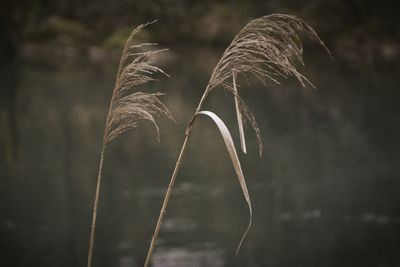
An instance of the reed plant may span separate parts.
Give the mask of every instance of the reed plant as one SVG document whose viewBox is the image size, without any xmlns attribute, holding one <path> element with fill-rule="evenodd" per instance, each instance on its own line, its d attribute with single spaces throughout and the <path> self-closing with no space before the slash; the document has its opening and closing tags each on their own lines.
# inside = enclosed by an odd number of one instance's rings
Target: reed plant
<svg viewBox="0 0 400 267">
<path fill-rule="evenodd" d="M 235 146 L 230 133 L 224 122 L 214 112 L 202 110 L 204 103 L 211 92 L 218 88 L 223 88 L 232 94 L 234 98 L 238 124 L 241 148 L 243 152 L 247 154 L 245 135 L 243 124 L 249 122 L 256 134 L 259 146 L 259 154 L 262 155 L 262 146 L 259 129 L 252 113 L 240 96 L 238 80 L 240 76 L 245 77 L 253 76 L 265 84 L 272 82 L 279 84 L 282 79 L 293 77 L 299 81 L 302 86 L 310 85 L 314 87 L 310 81 L 299 71 L 298 66 L 303 64 L 303 52 L 301 36 L 306 36 L 320 45 L 330 54 L 327 48 L 313 29 L 301 19 L 295 16 L 282 14 L 274 14 L 258 18 L 249 22 L 234 38 L 223 54 L 213 71 L 203 94 L 192 117 L 186 127 L 184 140 L 167 189 L 147 255 L 144 267 L 149 266 L 176 178 L 182 163 L 194 123 L 201 114 L 212 119 L 220 131 L 240 184 L 243 194 L 248 206 L 249 214 L 249 223 L 237 247 L 237 254 L 251 226 L 252 218 L 252 207 L 249 193 Z"/>
<path fill-rule="evenodd" d="M 151 81 L 155 81 L 154 74 L 166 74 L 163 70 L 153 65 L 151 59 L 154 54 L 162 52 L 164 50 L 147 50 L 157 44 L 151 43 L 144 43 L 137 45 L 134 44 L 134 37 L 138 32 L 151 23 L 136 27 L 127 40 L 121 56 L 116 78 L 114 89 L 111 97 L 111 101 L 106 120 L 99 166 L 94 200 L 88 253 L 87 266 L 91 267 L 92 263 L 95 237 L 97 211 L 99 199 L 104 160 L 105 150 L 109 143 L 123 133 L 137 126 L 140 121 L 150 121 L 154 126 L 157 132 L 157 138 L 159 141 L 159 130 L 155 118 L 162 114 L 173 120 L 173 117 L 166 107 L 159 99 L 162 94 L 158 93 L 135 92 L 134 89 Z"/>
</svg>

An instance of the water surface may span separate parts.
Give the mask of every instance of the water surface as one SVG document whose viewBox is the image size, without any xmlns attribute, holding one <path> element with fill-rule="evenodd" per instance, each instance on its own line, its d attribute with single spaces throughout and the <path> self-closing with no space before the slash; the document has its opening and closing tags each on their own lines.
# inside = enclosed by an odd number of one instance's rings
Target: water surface
<svg viewBox="0 0 400 267">
<path fill-rule="evenodd" d="M 318 53 L 309 52 L 306 73 L 319 89 L 302 88 L 293 80 L 284 81 L 282 86 L 270 85 L 266 88 L 251 80 L 242 82 L 241 93 L 258 120 L 264 145 L 263 159 L 259 159 L 254 133 L 247 127 L 248 155 L 239 154 L 253 203 L 253 225 L 239 254 L 235 257 L 235 249 L 247 225 L 248 210 L 222 140 L 215 126 L 204 117 L 196 122 L 182 168 L 179 174 L 153 260 L 153 266 L 310 266 L 399 266 L 400 211 L 399 122 L 400 109 L 396 100 L 399 95 L 394 73 L 378 69 L 348 69 L 345 63 L 333 62 Z M 22 67 L 18 87 L 18 161 L 13 164 L 7 163 L 5 153 L 1 155 L 0 189 L 1 207 L 0 221 L 2 266 L 85 266 L 92 204 L 104 123 L 114 80 L 115 63 L 82 60 L 62 61 L 41 61 L 27 60 Z M 107 148 L 94 258 L 95 266 L 135 267 L 143 263 L 170 176 L 184 136 L 184 128 L 195 108 L 221 50 L 212 48 L 191 50 L 184 48 L 177 48 L 159 63 L 173 78 L 165 78 L 142 89 L 151 92 L 161 90 L 167 93 L 162 99 L 177 118 L 177 126 L 160 116 L 161 143 L 156 142 L 154 129 L 148 122 L 122 136 Z M 233 99 L 221 89 L 210 94 L 205 108 L 218 114 L 225 122 L 239 146 Z"/>
</svg>

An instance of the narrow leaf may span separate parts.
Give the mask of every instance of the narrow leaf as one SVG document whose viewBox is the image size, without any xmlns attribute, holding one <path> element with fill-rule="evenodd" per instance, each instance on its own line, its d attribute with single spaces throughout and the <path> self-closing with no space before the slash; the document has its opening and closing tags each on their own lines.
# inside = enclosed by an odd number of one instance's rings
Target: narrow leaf
<svg viewBox="0 0 400 267">
<path fill-rule="evenodd" d="M 237 254 L 251 226 L 252 220 L 252 207 L 250 198 L 246 183 L 241 166 L 235 147 L 233 140 L 229 131 L 225 124 L 215 113 L 208 111 L 199 111 L 196 115 L 200 114 L 205 115 L 211 118 L 217 126 L 222 136 L 230 157 L 240 184 L 244 196 L 248 206 L 249 212 L 249 222 L 247 228 L 242 237 L 239 243 L 236 252 Z"/>
<path fill-rule="evenodd" d="M 238 92 L 236 82 L 236 72 L 233 71 L 232 74 L 233 83 L 233 87 L 235 103 L 236 112 L 238 125 L 239 131 L 240 141 L 242 150 L 244 154 L 247 154 L 246 143 L 245 137 L 243 124 L 242 115 L 240 110 L 238 96 L 237 98 Z"/>
</svg>

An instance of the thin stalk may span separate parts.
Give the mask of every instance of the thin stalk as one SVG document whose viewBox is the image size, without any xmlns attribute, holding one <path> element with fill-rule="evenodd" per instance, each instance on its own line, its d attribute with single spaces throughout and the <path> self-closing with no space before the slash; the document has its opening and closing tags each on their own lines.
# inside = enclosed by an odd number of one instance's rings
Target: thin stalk
<svg viewBox="0 0 400 267">
<path fill-rule="evenodd" d="M 87 267 L 91 267 L 92 265 L 93 251 L 94 247 L 95 233 L 96 226 L 97 212 L 99 197 L 100 193 L 100 189 L 102 174 L 105 147 L 103 146 L 100 159 L 98 176 L 97 178 L 97 182 L 95 196 L 93 207 L 92 220 L 90 237 L 89 246 L 88 252 Z"/>
<path fill-rule="evenodd" d="M 88 252 L 87 267 L 92 267 L 93 252 L 94 248 L 95 234 L 97 215 L 98 204 L 100 192 L 101 183 L 103 166 L 104 159 L 105 149 L 107 145 L 106 138 L 106 132 L 107 126 L 106 129 L 104 130 L 101 154 L 100 159 L 98 174 L 96 185 L 96 189 L 92 215 L 92 220 L 90 236 Z M 114 95 L 115 90 L 117 86 L 118 79 L 122 70 L 121 64 L 122 56 L 121 57 L 120 64 L 118 68 L 116 80 L 108 111 L 106 119 L 106 126 L 107 125 L 110 115 L 112 111 L 112 106 Z"/>
<path fill-rule="evenodd" d="M 183 144 L 177 161 L 175 167 L 174 171 L 170 180 L 170 182 L 167 190 L 165 196 L 163 203 L 154 233 L 151 242 L 146 259 L 144 266 L 146 267 L 149 266 L 151 257 L 153 253 L 157 240 L 161 225 L 163 221 L 166 210 L 175 181 L 180 167 L 182 163 L 184 153 L 186 149 L 187 143 L 190 135 L 186 135 L 185 139 Z"/>
<path fill-rule="evenodd" d="M 197 114 L 200 110 L 209 92 L 207 87 L 200 101 L 192 118 L 186 128 L 185 133 L 185 138 L 178 158 L 176 162 L 174 170 L 172 175 L 165 195 L 160 213 L 148 251 L 145 262 L 144 267 L 149 267 L 151 258 L 155 247 L 157 242 L 158 237 L 161 227 L 166 211 L 167 206 L 170 198 L 175 181 L 181 165 L 183 161 L 183 156 L 186 150 L 187 144 L 190 136 L 191 130 Z"/>
<path fill-rule="evenodd" d="M 88 252 L 87 267 L 92 267 L 93 252 L 94 248 L 95 234 L 96 227 L 97 213 L 100 191 L 102 176 L 104 158 L 105 150 L 107 144 L 105 140 L 105 133 L 104 133 L 101 153 L 99 167 L 97 180 L 96 185 L 95 199 L 94 200 L 92 216 L 92 220 L 90 236 Z M 107 122 L 108 124 L 108 119 L 112 110 L 112 99 L 111 101 L 107 115 Z M 120 68 L 119 66 L 118 73 L 120 72 Z"/>
</svg>

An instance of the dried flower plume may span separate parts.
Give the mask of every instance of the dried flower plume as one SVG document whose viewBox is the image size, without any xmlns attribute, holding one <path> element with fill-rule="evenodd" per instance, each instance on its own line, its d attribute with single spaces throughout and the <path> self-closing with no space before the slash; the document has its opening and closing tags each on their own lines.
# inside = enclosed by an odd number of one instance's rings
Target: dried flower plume
<svg viewBox="0 0 400 267">
<path fill-rule="evenodd" d="M 134 29 L 126 42 L 121 58 L 114 89 L 111 100 L 111 104 L 107 119 L 103 143 L 106 145 L 119 135 L 126 131 L 135 127 L 140 120 L 148 120 L 152 122 L 157 131 L 157 136 L 159 139 L 159 130 L 154 117 L 163 114 L 172 120 L 174 119 L 171 114 L 165 106 L 159 99 L 160 93 L 150 93 L 138 92 L 132 93 L 132 90 L 137 86 L 156 80 L 152 75 L 159 73 L 167 75 L 163 70 L 153 65 L 151 61 L 151 56 L 164 50 L 147 51 L 143 52 L 138 50 L 156 45 L 153 43 L 144 43 L 137 45 L 133 45 L 133 37 L 143 28 L 151 23 L 141 25 Z"/>
<path fill-rule="evenodd" d="M 280 85 L 279 78 L 295 77 L 303 87 L 308 84 L 314 87 L 312 83 L 302 74 L 298 71 L 298 65 L 304 65 L 302 59 L 303 51 L 301 37 L 306 36 L 317 43 L 322 46 L 330 56 L 330 52 L 313 29 L 301 19 L 295 16 L 282 14 L 271 14 L 251 21 L 238 33 L 225 51 L 214 69 L 209 81 L 206 91 L 207 94 L 216 87 L 221 86 L 234 94 L 236 100 L 239 95 L 237 81 L 237 76 L 241 74 L 245 76 L 250 74 L 257 78 L 264 84 L 269 80 L 274 82 Z M 259 145 L 260 157 L 262 152 L 262 147 L 258 128 L 253 116 L 242 100 L 237 100 L 236 106 L 242 150 L 246 153 L 243 128 L 242 119 L 249 121 L 256 133 Z"/>
</svg>

